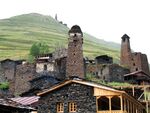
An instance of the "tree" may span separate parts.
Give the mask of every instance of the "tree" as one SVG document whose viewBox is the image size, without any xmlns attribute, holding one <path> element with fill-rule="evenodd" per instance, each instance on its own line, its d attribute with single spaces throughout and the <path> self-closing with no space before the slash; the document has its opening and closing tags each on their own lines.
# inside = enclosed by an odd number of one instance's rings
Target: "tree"
<svg viewBox="0 0 150 113">
<path fill-rule="evenodd" d="M 38 42 L 40 43 L 35 43 L 31 46 L 30 51 L 28 58 L 28 62 L 31 63 L 33 63 L 35 59 L 35 57 L 41 54 L 45 54 L 49 53 L 49 47 L 46 43 L 42 42 Z"/>
<path fill-rule="evenodd" d="M 30 55 L 35 57 L 35 56 L 39 55 L 40 50 L 38 44 L 35 43 L 31 46 L 30 51 Z"/>
<path fill-rule="evenodd" d="M 42 42 L 38 43 L 34 43 L 31 47 L 30 51 L 30 55 L 31 55 L 35 57 L 40 54 L 47 54 L 49 51 L 49 47 L 46 43 Z"/>
</svg>

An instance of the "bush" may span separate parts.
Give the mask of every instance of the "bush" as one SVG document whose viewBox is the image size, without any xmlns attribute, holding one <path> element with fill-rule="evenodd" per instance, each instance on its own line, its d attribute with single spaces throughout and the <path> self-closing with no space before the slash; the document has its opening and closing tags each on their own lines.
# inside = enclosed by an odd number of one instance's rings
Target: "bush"
<svg viewBox="0 0 150 113">
<path fill-rule="evenodd" d="M 1 82 L 0 85 L 0 89 L 6 90 L 4 89 L 9 89 L 9 83 L 7 82 Z"/>
</svg>

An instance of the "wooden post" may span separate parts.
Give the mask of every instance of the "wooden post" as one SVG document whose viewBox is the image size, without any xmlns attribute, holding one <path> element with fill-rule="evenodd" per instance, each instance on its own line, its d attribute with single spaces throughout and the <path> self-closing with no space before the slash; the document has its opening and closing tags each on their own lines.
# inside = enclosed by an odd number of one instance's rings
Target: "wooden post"
<svg viewBox="0 0 150 113">
<path fill-rule="evenodd" d="M 128 99 L 127 102 L 127 109 L 128 113 L 130 112 L 129 106 L 130 108 L 129 101 Z"/>
<path fill-rule="evenodd" d="M 126 111 L 126 100 L 127 99 L 123 98 L 124 100 L 123 105 L 124 103 L 124 111 Z"/>
<path fill-rule="evenodd" d="M 149 110 L 148 101 L 146 101 L 146 109 L 147 113 L 149 113 Z"/>
<path fill-rule="evenodd" d="M 123 113 L 123 100 L 122 96 L 123 95 L 119 96 L 120 100 L 121 112 L 122 113 Z"/>
<path fill-rule="evenodd" d="M 98 113 L 98 100 L 100 97 L 101 96 L 97 97 L 96 98 L 96 109 L 97 113 Z"/>
<path fill-rule="evenodd" d="M 133 97 L 135 94 L 134 85 L 132 88 Z"/>
<path fill-rule="evenodd" d="M 111 100 L 112 96 L 107 97 L 109 98 L 109 109 L 110 113 L 111 113 Z"/>
</svg>

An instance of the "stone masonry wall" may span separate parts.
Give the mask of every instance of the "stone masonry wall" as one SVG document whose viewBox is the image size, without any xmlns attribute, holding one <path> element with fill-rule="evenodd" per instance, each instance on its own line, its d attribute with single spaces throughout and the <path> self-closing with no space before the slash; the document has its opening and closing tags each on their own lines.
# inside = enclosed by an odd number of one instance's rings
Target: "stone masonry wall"
<svg viewBox="0 0 150 113">
<path fill-rule="evenodd" d="M 22 65 L 19 65 L 18 64 L 16 73 L 15 86 L 15 94 L 18 95 L 29 90 L 31 86 L 30 85 L 29 81 L 35 78 L 36 77 L 35 70 L 35 65 L 31 64 L 26 64 Z"/>
<path fill-rule="evenodd" d="M 39 101 L 38 112 L 39 113 L 57 113 L 56 103 L 57 104 L 59 102 L 63 102 L 64 104 L 64 113 L 69 113 L 68 109 L 69 105 L 68 107 L 69 102 L 75 102 L 77 105 L 77 112 L 73 112 L 76 113 L 96 113 L 96 97 L 93 96 L 93 88 L 88 86 L 83 85 L 75 83 L 71 83 L 56 90 L 48 94 L 48 93 L 42 96 L 41 97 Z"/>
<path fill-rule="evenodd" d="M 147 57 L 146 55 L 139 52 L 134 52 L 136 53 L 132 53 L 131 67 L 131 72 L 137 71 L 141 70 L 148 74 L 150 74 L 149 69 Z"/>
</svg>

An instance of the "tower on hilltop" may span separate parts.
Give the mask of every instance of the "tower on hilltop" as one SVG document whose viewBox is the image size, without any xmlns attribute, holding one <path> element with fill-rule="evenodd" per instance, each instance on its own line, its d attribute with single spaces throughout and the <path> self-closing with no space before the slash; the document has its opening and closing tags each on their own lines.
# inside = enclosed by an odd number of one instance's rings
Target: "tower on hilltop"
<svg viewBox="0 0 150 113">
<path fill-rule="evenodd" d="M 77 25 L 75 25 L 69 30 L 68 35 L 69 35 L 68 42 L 69 40 L 68 47 L 68 54 L 67 59 L 66 72 L 66 76 L 69 78 L 75 77 L 84 78 L 84 68 L 83 53 L 82 45 L 83 43 L 83 34 L 79 26 Z"/>
</svg>

